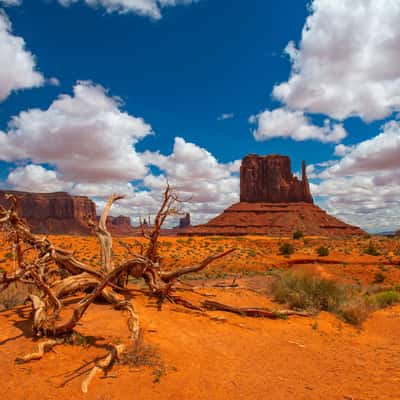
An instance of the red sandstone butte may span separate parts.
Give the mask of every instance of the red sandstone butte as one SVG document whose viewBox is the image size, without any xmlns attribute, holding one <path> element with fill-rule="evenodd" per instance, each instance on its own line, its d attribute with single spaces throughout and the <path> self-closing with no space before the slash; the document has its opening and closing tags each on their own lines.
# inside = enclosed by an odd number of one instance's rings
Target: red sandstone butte
<svg viewBox="0 0 400 400">
<path fill-rule="evenodd" d="M 6 198 L 6 194 L 12 194 L 21 199 L 20 204 L 20 214 L 28 223 L 31 227 L 34 233 L 71 234 L 87 234 L 91 232 L 86 222 L 86 218 L 96 220 L 96 207 L 94 202 L 85 196 L 72 196 L 65 192 L 45 193 L 36 193 L 13 191 L 0 191 L 0 205 L 8 208 L 10 204 Z"/>
<path fill-rule="evenodd" d="M 138 230 L 134 228 L 131 224 L 131 222 L 130 217 L 121 215 L 116 217 L 108 216 L 107 219 L 107 227 L 111 234 L 114 235 L 126 236 L 129 235 L 136 235 Z"/>
<path fill-rule="evenodd" d="M 185 213 L 185 215 L 181 218 L 179 220 L 179 224 L 178 228 L 181 229 L 187 228 L 187 227 L 191 226 L 191 218 L 190 213 Z"/>
<path fill-rule="evenodd" d="M 247 202 L 286 203 L 298 202 L 313 203 L 313 199 L 310 190 L 306 174 L 305 162 L 302 163 L 302 180 L 300 180 L 292 174 L 291 167 L 291 162 L 288 156 L 275 155 L 263 156 L 251 154 L 243 158 L 240 170 L 240 202 Z"/>
<path fill-rule="evenodd" d="M 290 159 L 286 156 L 276 155 L 262 156 L 251 154 L 243 158 L 240 173 L 240 202 L 229 207 L 222 213 L 205 224 L 184 229 L 178 234 L 185 235 L 243 235 L 256 234 L 272 236 L 290 236 L 298 230 L 309 236 L 337 236 L 360 235 L 366 234 L 359 228 L 345 223 L 328 214 L 313 203 L 306 172 L 305 162 L 302 163 L 302 180 L 292 175 Z"/>
</svg>

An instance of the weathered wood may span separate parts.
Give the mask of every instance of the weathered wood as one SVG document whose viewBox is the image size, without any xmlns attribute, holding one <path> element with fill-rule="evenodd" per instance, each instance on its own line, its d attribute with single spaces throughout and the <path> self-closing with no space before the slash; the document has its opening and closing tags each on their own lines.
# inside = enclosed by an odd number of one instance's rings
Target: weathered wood
<svg viewBox="0 0 400 400">
<path fill-rule="evenodd" d="M 214 301 L 208 300 L 203 300 L 202 304 L 204 308 L 209 310 L 224 311 L 233 313 L 238 314 L 243 316 L 256 317 L 260 317 L 274 319 L 281 318 L 284 316 L 297 316 L 308 317 L 312 314 L 306 312 L 291 310 L 272 310 L 264 308 L 246 307 L 237 307 Z"/>
<path fill-rule="evenodd" d="M 7 238 L 14 246 L 17 262 L 16 271 L 0 276 L 0 288 L 6 287 L 12 282 L 23 281 L 35 285 L 38 289 L 39 294 L 31 294 L 29 298 L 32 304 L 33 316 L 32 324 L 35 335 L 51 338 L 39 345 L 38 351 L 20 358 L 21 363 L 41 358 L 48 347 L 67 342 L 74 335 L 74 329 L 96 298 L 101 296 L 116 309 L 127 312 L 128 316 L 127 322 L 132 340 L 137 340 L 140 332 L 139 317 L 128 294 L 132 290 L 126 287 L 129 276 L 144 280 L 149 290 L 140 293 L 156 297 L 159 305 L 166 300 L 193 310 L 202 311 L 201 307 L 181 297 L 174 294 L 174 286 L 180 277 L 186 274 L 199 272 L 216 260 L 226 256 L 236 249 L 231 249 L 208 257 L 198 264 L 166 272 L 162 268 L 158 251 L 158 241 L 163 223 L 169 215 L 177 215 L 180 211 L 178 206 L 181 202 L 168 184 L 161 205 L 149 234 L 143 232 L 148 241 L 147 247 L 143 247 L 140 255 L 130 252 L 129 258 L 119 265 L 115 265 L 112 256 L 112 238 L 107 228 L 107 216 L 113 204 L 124 196 L 111 195 L 102 213 L 99 223 L 88 221 L 98 237 L 101 261 L 99 266 L 87 265 L 76 258 L 71 252 L 56 246 L 46 237 L 33 234 L 25 221 L 18 216 L 18 199 L 10 195 L 11 205 L 9 211 L 0 206 L 0 224 L 7 232 Z M 89 384 L 99 370 L 108 368 L 124 349 L 122 345 L 114 348 L 90 373 L 82 385 L 82 390 L 86 393 Z M 78 292 L 91 291 L 73 305 L 71 310 L 67 308 L 62 300 Z M 26 257 L 29 251 L 29 261 Z"/>
</svg>

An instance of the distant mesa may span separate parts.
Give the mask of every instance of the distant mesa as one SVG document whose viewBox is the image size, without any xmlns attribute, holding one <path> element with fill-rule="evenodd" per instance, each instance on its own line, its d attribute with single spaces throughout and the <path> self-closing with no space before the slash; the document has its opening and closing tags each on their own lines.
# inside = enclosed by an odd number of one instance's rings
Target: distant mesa
<svg viewBox="0 0 400 400">
<path fill-rule="evenodd" d="M 131 221 L 130 217 L 121 215 L 116 217 L 110 216 L 108 216 L 106 222 L 107 228 L 111 234 L 116 235 L 133 235 L 135 234 L 137 230 L 131 225 Z M 99 220 L 100 218 L 98 215 L 97 219 Z"/>
<path fill-rule="evenodd" d="M 307 177 L 305 161 L 302 162 L 302 175 L 301 180 L 292 174 L 290 157 L 279 155 L 260 156 L 253 153 L 243 158 L 240 170 L 240 202 L 229 207 L 222 213 L 205 224 L 187 228 L 177 234 L 184 235 L 241 235 L 256 234 L 272 236 L 290 236 L 296 231 L 302 231 L 304 235 L 323 236 L 334 236 L 365 235 L 364 231 L 359 228 L 345 223 L 330 215 L 314 204 Z"/>
<path fill-rule="evenodd" d="M 87 217 L 95 221 L 96 217 L 96 204 L 86 196 L 72 196 L 65 192 L 45 193 L 35 193 L 15 191 L 0 191 L 0 205 L 4 206 L 7 208 L 11 205 L 5 195 L 12 194 L 21 198 L 19 213 L 30 225 L 34 233 L 71 234 L 89 234 L 90 230 L 86 222 Z"/>
<path fill-rule="evenodd" d="M 100 219 L 96 212 L 96 204 L 89 198 L 85 196 L 73 196 L 65 192 L 43 193 L 35 193 L 19 191 L 5 190 L 0 190 L 0 205 L 6 208 L 10 208 L 10 202 L 6 197 L 7 194 L 13 194 L 20 199 L 19 212 L 21 217 L 25 219 L 30 226 L 33 233 L 46 234 L 56 234 L 89 235 L 93 233 L 87 223 L 88 219 L 95 221 Z M 142 236 L 142 228 L 132 226 L 130 217 L 121 215 L 116 217 L 108 216 L 106 221 L 107 227 L 111 234 L 117 236 Z M 179 226 L 173 229 L 162 229 L 160 234 L 166 236 L 175 235 L 182 227 L 190 227 L 190 214 L 186 213 L 184 217 L 180 219 Z M 152 227 L 149 216 L 148 220 L 144 219 L 142 222 L 144 231 L 148 233 Z"/>
<path fill-rule="evenodd" d="M 86 235 L 92 233 L 87 223 L 87 219 L 96 220 L 96 205 L 92 200 L 85 196 L 72 196 L 65 192 L 43 193 L 35 193 L 16 191 L 0 191 L 0 205 L 7 208 L 11 205 L 5 195 L 12 194 L 21 199 L 19 213 L 26 220 L 31 227 L 34 233 L 53 234 L 82 234 Z M 125 216 L 120 216 L 116 217 L 108 217 L 107 222 L 107 226 L 111 233 L 118 235 L 126 235 L 133 234 L 137 231 L 131 226 L 130 218 Z"/>
</svg>

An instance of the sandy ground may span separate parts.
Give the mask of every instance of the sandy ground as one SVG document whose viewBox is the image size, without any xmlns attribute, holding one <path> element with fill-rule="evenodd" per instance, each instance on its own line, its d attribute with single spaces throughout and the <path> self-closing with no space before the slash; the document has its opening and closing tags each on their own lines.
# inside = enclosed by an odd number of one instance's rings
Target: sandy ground
<svg viewBox="0 0 400 400">
<path fill-rule="evenodd" d="M 94 379 L 86 395 L 82 394 L 80 385 L 95 358 L 106 354 L 106 344 L 117 340 L 127 341 L 127 330 L 124 317 L 106 304 L 93 304 L 77 328 L 80 334 L 94 336 L 95 342 L 92 346 L 58 346 L 41 360 L 21 365 L 14 362 L 15 358 L 33 350 L 37 346 L 32 341 L 30 323 L 25 318 L 29 313 L 28 307 L 0 312 L 0 372 L 3 379 L 0 389 L 0 399 L 57 399 L 62 400 L 80 398 L 103 400 L 120 399 L 308 399 L 400 399 L 400 305 L 372 313 L 360 329 L 341 322 L 332 314 L 321 313 L 315 318 L 290 317 L 286 320 L 255 319 L 221 312 L 209 312 L 202 314 L 168 303 L 159 312 L 150 300 L 138 294 L 133 301 L 141 319 L 145 343 L 152 344 L 163 361 L 163 367 L 142 367 L 114 366 L 105 379 L 101 374 Z M 188 282 L 197 287 L 196 291 L 203 296 L 187 292 L 184 296 L 190 299 L 208 298 L 240 306 L 278 307 L 259 291 L 269 277 L 251 273 L 255 271 L 266 271 L 272 267 L 310 269 L 333 279 L 370 284 L 377 270 L 385 274 L 385 284 L 399 284 L 400 280 L 397 251 L 399 240 L 376 241 L 383 255 L 378 257 L 359 254 L 369 240 L 362 242 L 323 242 L 319 239 L 313 239 L 306 245 L 296 242 L 296 253 L 289 258 L 277 255 L 278 241 L 256 238 L 216 240 L 203 248 L 206 239 L 178 243 L 176 238 L 162 238 L 172 244 L 164 247 L 167 261 L 173 263 L 175 254 L 182 254 L 185 262 L 192 261 L 220 247 L 236 246 L 240 248 L 239 254 L 210 267 L 208 279 Z M 335 263 L 325 263 L 318 261 L 315 250 L 322 242 L 333 248 L 327 259 Z M 81 257 L 94 257 L 94 238 L 78 238 L 86 247 L 80 246 Z M 231 282 L 231 274 L 238 276 L 239 288 L 213 288 L 214 283 Z M 57 237 L 58 241 L 67 246 L 78 246 L 74 238 Z M 289 265 L 288 260 L 306 259 L 305 263 Z M 117 248 L 115 253 L 122 257 L 123 251 Z"/>
</svg>

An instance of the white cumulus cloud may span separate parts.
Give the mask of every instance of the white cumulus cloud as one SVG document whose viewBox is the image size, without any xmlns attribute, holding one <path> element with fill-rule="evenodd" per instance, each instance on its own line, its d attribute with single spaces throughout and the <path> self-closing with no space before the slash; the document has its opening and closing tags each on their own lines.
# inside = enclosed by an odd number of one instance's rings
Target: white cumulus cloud
<svg viewBox="0 0 400 400">
<path fill-rule="evenodd" d="M 279 108 L 271 111 L 267 110 L 257 115 L 250 117 L 250 123 L 257 123 L 257 128 L 253 132 L 255 139 L 261 141 L 279 137 L 290 138 L 297 141 L 312 140 L 317 140 L 323 142 L 339 142 L 348 135 L 342 124 L 333 124 L 327 119 L 322 127 L 314 125 L 306 115 L 300 111 L 294 111 L 284 108 Z"/>
<path fill-rule="evenodd" d="M 0 102 L 9 96 L 11 92 L 22 89 L 42 86 L 45 80 L 41 73 L 36 71 L 36 63 L 35 58 L 25 47 L 25 42 L 23 38 L 13 35 L 11 23 L 5 13 L 0 10 L 0 98 Z"/>
<path fill-rule="evenodd" d="M 327 163 L 325 169 L 317 174 L 318 182 L 312 184 L 311 188 L 313 195 L 321 197 L 321 205 L 331 213 L 352 223 L 373 231 L 398 230 L 400 223 L 400 124 L 397 120 L 383 124 L 380 134 L 372 138 L 336 151 L 336 155 L 342 155 L 341 159 Z"/>
<path fill-rule="evenodd" d="M 161 9 L 165 7 L 170 7 L 185 4 L 190 4 L 199 0 L 58 0 L 59 3 L 64 6 L 68 6 L 74 3 L 81 1 L 92 7 L 102 7 L 109 13 L 117 12 L 118 13 L 134 13 L 156 19 L 162 18 Z"/>
<path fill-rule="evenodd" d="M 342 176 L 347 176 L 365 172 L 373 174 L 377 172 L 388 171 L 394 171 L 400 167 L 400 122 L 396 121 L 391 121 L 383 125 L 382 130 L 378 135 L 370 139 L 364 141 L 346 149 L 344 156 L 340 161 L 326 169 L 321 177 Z"/>
<path fill-rule="evenodd" d="M 56 172 L 45 168 L 39 165 L 30 164 L 25 166 L 14 169 L 8 176 L 7 181 L 14 189 L 23 191 L 46 192 L 69 191 L 72 187 L 72 185 L 64 182 L 59 179 Z"/>
<path fill-rule="evenodd" d="M 152 133 L 151 128 L 143 119 L 134 117 L 125 112 L 121 111 L 119 99 L 108 95 L 104 88 L 89 82 L 78 82 L 74 87 L 73 96 L 67 95 L 62 95 L 52 103 L 47 110 L 32 109 L 21 113 L 12 119 L 7 133 L 0 133 L 0 159 L 7 161 L 12 161 L 28 159 L 35 163 L 40 164 L 46 163 L 55 166 L 60 179 L 68 181 L 90 182 L 127 181 L 142 178 L 148 170 L 135 150 L 134 146 L 139 140 Z"/>
<path fill-rule="evenodd" d="M 344 119 L 350 116 L 358 116 L 367 121 L 383 119 L 395 111 L 400 110 L 400 53 L 399 49 L 400 35 L 400 2 L 396 0 L 313 0 L 310 5 L 311 13 L 306 21 L 298 48 L 291 41 L 286 48 L 286 53 L 291 57 L 292 71 L 288 81 L 275 86 L 272 94 L 291 109 L 324 114 L 336 119 Z"/>
</svg>

